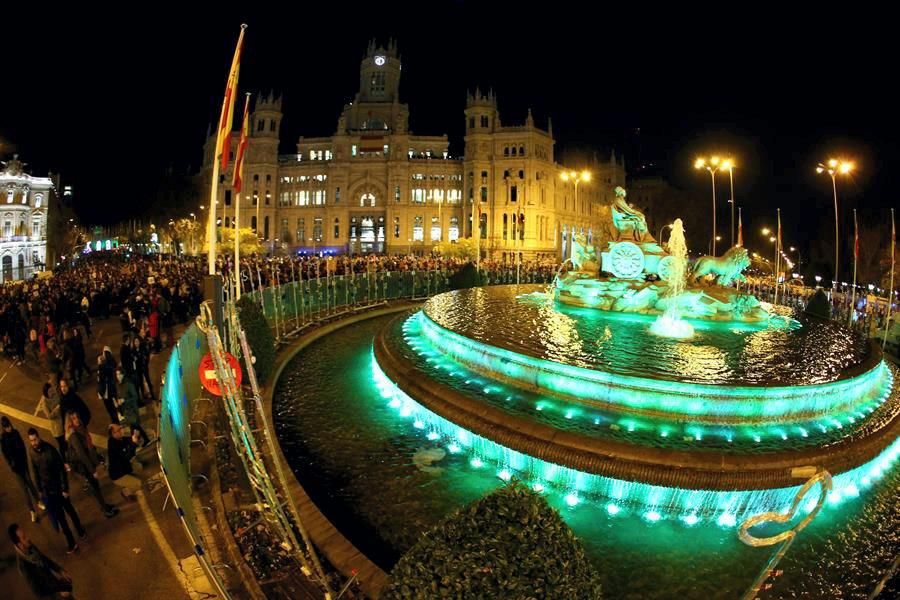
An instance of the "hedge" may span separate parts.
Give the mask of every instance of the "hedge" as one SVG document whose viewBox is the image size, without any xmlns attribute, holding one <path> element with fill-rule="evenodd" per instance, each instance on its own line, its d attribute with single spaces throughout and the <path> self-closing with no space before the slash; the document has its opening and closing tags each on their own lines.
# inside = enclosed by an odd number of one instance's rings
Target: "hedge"
<svg viewBox="0 0 900 600">
<path fill-rule="evenodd" d="M 245 330 L 248 344 L 255 358 L 254 364 L 259 384 L 264 385 L 268 378 L 272 374 L 275 364 L 276 355 L 274 338 L 268 323 L 258 303 L 253 301 L 250 297 L 245 295 L 237 303 L 238 313 L 241 325 Z"/>
<path fill-rule="evenodd" d="M 599 575 L 587 559 L 583 547 L 557 512 L 540 496 L 518 482 L 513 482 L 455 512 L 424 535 L 400 560 L 391 572 L 389 582 L 382 594 L 382 599 L 459 598 L 560 598 L 601 599 Z"/>
</svg>

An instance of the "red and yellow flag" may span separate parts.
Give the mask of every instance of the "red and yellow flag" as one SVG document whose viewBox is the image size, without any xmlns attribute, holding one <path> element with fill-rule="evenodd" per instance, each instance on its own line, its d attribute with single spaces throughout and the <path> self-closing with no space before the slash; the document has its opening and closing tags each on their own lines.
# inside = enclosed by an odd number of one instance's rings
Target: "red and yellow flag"
<svg viewBox="0 0 900 600">
<path fill-rule="evenodd" d="M 241 56 L 246 25 L 241 25 L 241 29 L 228 78 L 225 91 L 217 136 L 216 151 L 216 158 L 221 160 L 220 170 L 224 172 L 228 166 L 230 147 L 230 140 L 233 121 L 233 114 L 239 74 Z"/>
<path fill-rule="evenodd" d="M 248 144 L 249 130 L 249 105 L 250 95 L 247 94 L 245 101 L 240 137 L 236 152 L 235 164 L 232 179 L 232 186 L 235 194 L 239 194 L 242 187 L 242 169 L 245 155 Z"/>
</svg>

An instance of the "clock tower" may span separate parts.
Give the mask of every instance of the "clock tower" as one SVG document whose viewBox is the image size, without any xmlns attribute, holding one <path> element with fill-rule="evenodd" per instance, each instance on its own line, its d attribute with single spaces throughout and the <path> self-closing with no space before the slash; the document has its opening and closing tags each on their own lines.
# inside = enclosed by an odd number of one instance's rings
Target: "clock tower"
<svg viewBox="0 0 900 600">
<path fill-rule="evenodd" d="M 394 40 L 389 40 L 387 48 L 376 46 L 374 40 L 369 43 L 366 54 L 361 63 L 360 70 L 360 87 L 356 102 L 377 102 L 392 103 L 399 98 L 399 86 L 401 70 L 401 63 Z"/>
</svg>

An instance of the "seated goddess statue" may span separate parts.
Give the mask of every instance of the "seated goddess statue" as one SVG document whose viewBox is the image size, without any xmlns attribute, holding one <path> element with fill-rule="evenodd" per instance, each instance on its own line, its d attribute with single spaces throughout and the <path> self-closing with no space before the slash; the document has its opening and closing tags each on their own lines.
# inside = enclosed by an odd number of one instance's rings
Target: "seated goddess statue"
<svg viewBox="0 0 900 600">
<path fill-rule="evenodd" d="M 615 200 L 611 207 L 611 212 L 614 226 L 618 233 L 618 240 L 633 240 L 637 242 L 642 242 L 646 240 L 648 236 L 648 228 L 644 214 L 634 207 L 625 201 L 626 193 L 625 189 L 621 187 L 615 187 Z"/>
</svg>

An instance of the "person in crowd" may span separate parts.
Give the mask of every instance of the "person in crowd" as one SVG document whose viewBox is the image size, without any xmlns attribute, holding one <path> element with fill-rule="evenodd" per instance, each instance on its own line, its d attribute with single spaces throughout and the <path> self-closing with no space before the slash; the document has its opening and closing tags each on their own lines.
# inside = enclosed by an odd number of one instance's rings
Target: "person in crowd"
<svg viewBox="0 0 900 600">
<path fill-rule="evenodd" d="M 98 358 L 98 382 L 97 393 L 107 411 L 112 423 L 119 423 L 119 417 L 115 405 L 115 400 L 118 395 L 116 387 L 116 382 L 115 371 L 117 367 L 116 363 L 109 346 L 104 346 L 102 354 Z"/>
<path fill-rule="evenodd" d="M 67 542 L 69 554 L 79 550 L 68 524 L 67 515 L 71 519 L 77 533 L 82 540 L 88 536 L 69 497 L 68 477 L 61 455 L 48 443 L 43 441 L 35 428 L 31 428 L 27 431 L 29 439 L 29 456 L 34 476 L 34 483 L 46 506 L 47 513 L 55 530 L 62 530 Z"/>
<path fill-rule="evenodd" d="M 12 471 L 21 489 L 33 523 L 37 521 L 37 511 L 42 505 L 38 492 L 32 480 L 29 470 L 26 448 L 21 436 L 13 426 L 8 417 L 2 416 L 0 420 L 0 427 L 2 431 L 0 435 L 0 444 L 4 458 Z"/>
<path fill-rule="evenodd" d="M 138 393 L 132 381 L 127 378 L 123 369 L 120 367 L 116 369 L 116 374 L 118 385 L 118 390 L 120 395 L 119 406 L 124 421 L 134 432 L 138 434 L 142 440 L 142 447 L 147 447 L 150 443 L 150 439 L 143 428 L 141 424 Z"/>
<path fill-rule="evenodd" d="M 59 393 L 56 387 L 52 383 L 48 382 L 43 385 L 42 392 L 35 411 L 34 416 L 38 416 L 42 412 L 50 422 L 50 427 L 51 433 L 56 441 L 61 455 L 65 456 L 66 450 L 66 445 L 63 424 L 60 415 L 61 410 Z"/>
<path fill-rule="evenodd" d="M 16 523 L 12 523 L 8 528 L 8 535 L 16 551 L 17 568 L 26 581 L 35 596 L 39 598 L 57 597 L 62 598 L 71 598 L 73 589 L 71 575 L 62 567 L 44 554 L 32 543 L 23 527 Z"/>
<path fill-rule="evenodd" d="M 60 399 L 60 422 L 64 431 L 65 425 L 65 418 L 68 413 L 74 412 L 78 414 L 82 423 L 87 427 L 91 420 L 91 413 L 88 407 L 81 397 L 70 387 L 67 380 L 63 379 L 59 381 Z"/>
<path fill-rule="evenodd" d="M 111 480 L 120 487 L 123 498 L 132 500 L 136 498 L 136 494 L 142 487 L 142 481 L 134 473 L 142 471 L 143 465 L 136 459 L 138 438 L 138 430 L 133 430 L 130 438 L 124 435 L 124 429 L 119 425 L 112 423 L 109 427 L 108 451 L 109 475 Z"/>
<path fill-rule="evenodd" d="M 94 446 L 90 435 L 82 424 L 77 413 L 72 412 L 67 415 L 66 424 L 67 462 L 73 471 L 83 477 L 88 485 L 90 492 L 97 502 L 106 518 L 113 518 L 119 510 L 104 499 L 98 479 L 99 474 L 98 470 L 102 460 Z"/>
<path fill-rule="evenodd" d="M 142 330 L 133 340 L 132 353 L 135 372 L 135 384 L 140 397 L 155 401 L 154 391 L 149 371 L 150 345 L 148 338 L 140 333 L 145 333 L 146 330 Z"/>
</svg>

